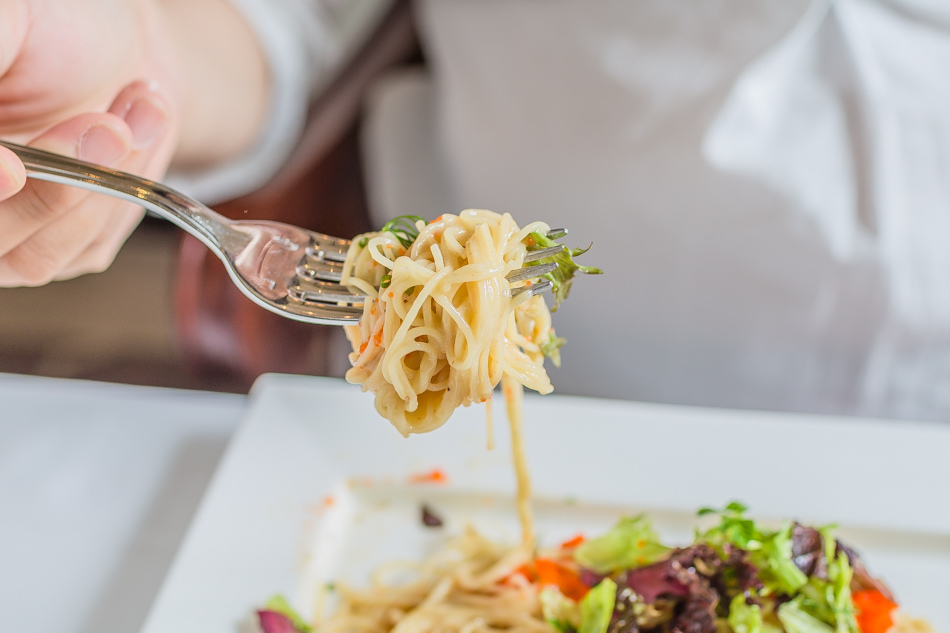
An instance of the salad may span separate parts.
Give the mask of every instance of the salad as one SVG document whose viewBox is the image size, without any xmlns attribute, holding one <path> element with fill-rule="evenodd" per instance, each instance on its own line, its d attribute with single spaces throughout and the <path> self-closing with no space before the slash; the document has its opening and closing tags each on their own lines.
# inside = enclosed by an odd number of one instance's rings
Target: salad
<svg viewBox="0 0 950 633">
<path fill-rule="evenodd" d="M 697 531 L 693 542 L 685 547 L 670 547 L 662 543 L 646 516 L 623 518 L 605 534 L 589 539 L 580 535 L 552 549 L 535 551 L 521 561 L 508 555 L 484 564 L 495 567 L 514 560 L 517 565 L 503 571 L 481 595 L 510 603 L 512 594 L 523 596 L 525 615 L 555 633 L 842 633 L 933 632 L 927 623 L 903 615 L 890 589 L 880 580 L 871 575 L 858 553 L 835 537 L 833 526 L 811 527 L 792 521 L 772 530 L 749 518 L 744 505 L 734 502 L 721 509 L 702 509 L 698 514 L 718 516 L 718 523 L 703 531 Z M 257 613 L 264 633 L 319 633 L 320 626 L 311 627 L 278 596 Z"/>
</svg>

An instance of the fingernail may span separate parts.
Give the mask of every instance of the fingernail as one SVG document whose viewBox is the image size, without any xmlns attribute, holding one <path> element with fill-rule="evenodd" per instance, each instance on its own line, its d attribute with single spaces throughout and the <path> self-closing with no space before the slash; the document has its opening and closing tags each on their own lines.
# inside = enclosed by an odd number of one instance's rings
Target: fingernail
<svg viewBox="0 0 950 633">
<path fill-rule="evenodd" d="M 104 165 L 110 165 L 117 162 L 125 156 L 128 150 L 125 140 L 109 126 L 104 124 L 95 124 L 86 130 L 81 137 L 79 142 L 78 157 L 83 160 Z"/>
<path fill-rule="evenodd" d="M 135 99 L 125 113 L 124 118 L 132 131 L 133 139 L 133 149 L 138 150 L 146 149 L 163 133 L 167 126 L 169 117 L 165 104 L 157 96 L 147 95 Z"/>
</svg>

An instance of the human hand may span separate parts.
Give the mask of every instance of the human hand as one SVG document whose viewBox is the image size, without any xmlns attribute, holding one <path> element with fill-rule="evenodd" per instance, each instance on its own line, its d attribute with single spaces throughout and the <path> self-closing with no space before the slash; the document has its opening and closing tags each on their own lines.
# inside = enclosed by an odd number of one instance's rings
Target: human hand
<svg viewBox="0 0 950 633">
<path fill-rule="evenodd" d="M 54 4 L 32 0 L 0 0 L 0 136 L 53 152 L 154 178 L 163 176 L 175 150 L 176 93 L 182 83 L 176 77 L 173 49 L 157 36 L 159 16 L 150 0 L 85 0 Z M 12 153 L 0 147 L 0 286 L 35 285 L 104 269 L 141 218 L 142 211 L 134 205 L 77 189 L 24 178 L 23 166 Z"/>
<path fill-rule="evenodd" d="M 154 179 L 161 179 L 173 158 L 195 168 L 229 158 L 253 141 L 266 97 L 266 72 L 253 36 L 226 0 L 72 0 L 64 4 L 39 0 L 0 0 L 0 137 Z M 13 153 L 0 147 L 0 286 L 37 285 L 105 269 L 142 216 L 142 210 L 128 203 L 78 189 L 24 178 L 23 166 Z"/>
<path fill-rule="evenodd" d="M 12 152 L 0 146 L 0 286 L 40 285 L 51 281 L 104 270 L 111 262 L 122 244 L 141 219 L 143 211 L 137 206 L 92 192 L 38 180 L 26 180 L 22 165 Z M 170 131 L 170 107 L 162 96 L 143 83 L 135 83 L 121 91 L 107 114 L 90 113 L 78 115 L 49 129 L 29 144 L 34 147 L 118 169 L 154 177 L 163 173 L 171 154 Z"/>
</svg>

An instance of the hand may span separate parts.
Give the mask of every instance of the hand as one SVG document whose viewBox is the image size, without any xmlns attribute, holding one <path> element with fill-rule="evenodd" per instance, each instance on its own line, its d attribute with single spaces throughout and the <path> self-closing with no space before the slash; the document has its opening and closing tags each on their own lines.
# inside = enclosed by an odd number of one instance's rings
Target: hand
<svg viewBox="0 0 950 633">
<path fill-rule="evenodd" d="M 0 0 L 0 137 L 159 180 L 173 159 L 193 167 L 213 164 L 244 150 L 255 138 L 266 100 L 266 72 L 252 33 L 226 0 L 72 0 L 64 4 L 39 0 Z M 0 286 L 36 285 L 106 268 L 143 213 L 134 205 L 78 189 L 24 178 L 23 166 L 12 153 L 0 147 Z M 207 37 L 193 37 L 204 28 Z"/>
<path fill-rule="evenodd" d="M 0 146 L 0 286 L 39 285 L 51 281 L 104 270 L 112 261 L 119 248 L 141 219 L 143 211 L 137 206 L 84 190 L 36 180 L 24 181 L 25 171 L 13 153 Z M 160 177 L 171 155 L 171 107 L 165 98 L 143 83 L 134 83 L 121 91 L 106 114 L 81 114 L 51 128 L 30 143 L 34 147 L 150 177 Z"/>
</svg>

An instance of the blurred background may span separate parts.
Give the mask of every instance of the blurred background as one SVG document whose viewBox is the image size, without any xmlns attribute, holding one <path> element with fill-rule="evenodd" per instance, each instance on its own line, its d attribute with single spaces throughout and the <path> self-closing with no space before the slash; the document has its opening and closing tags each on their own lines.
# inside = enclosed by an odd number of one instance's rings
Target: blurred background
<svg viewBox="0 0 950 633">
<path fill-rule="evenodd" d="M 177 342 L 174 324 L 174 275 L 182 237 L 179 229 L 166 222 L 147 217 L 119 254 L 114 265 L 106 272 L 35 288 L 0 288 L 0 372 L 82 379 L 134 384 L 240 392 L 246 387 L 235 372 L 222 368 L 217 371 L 198 371 L 187 364 Z"/>
</svg>

